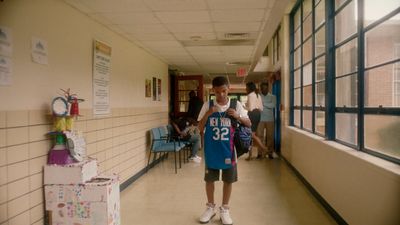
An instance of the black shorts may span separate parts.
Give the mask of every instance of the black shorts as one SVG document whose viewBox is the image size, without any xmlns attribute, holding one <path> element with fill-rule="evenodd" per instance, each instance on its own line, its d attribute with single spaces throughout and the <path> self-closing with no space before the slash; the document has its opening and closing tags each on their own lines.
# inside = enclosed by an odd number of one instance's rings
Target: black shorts
<svg viewBox="0 0 400 225">
<path fill-rule="evenodd" d="M 222 169 L 222 181 L 226 182 L 227 183 L 233 183 L 237 181 L 238 179 L 237 170 L 237 166 L 236 164 L 230 168 L 226 169 Z M 205 173 L 204 180 L 207 182 L 212 182 L 219 181 L 220 175 L 220 169 L 215 169 L 207 168 L 205 169 Z"/>
<path fill-rule="evenodd" d="M 249 110 L 248 115 L 251 122 L 251 128 L 252 132 L 256 132 L 257 130 L 258 125 L 260 121 L 261 115 L 261 111 L 257 109 L 256 109 L 252 111 L 250 111 Z"/>
</svg>

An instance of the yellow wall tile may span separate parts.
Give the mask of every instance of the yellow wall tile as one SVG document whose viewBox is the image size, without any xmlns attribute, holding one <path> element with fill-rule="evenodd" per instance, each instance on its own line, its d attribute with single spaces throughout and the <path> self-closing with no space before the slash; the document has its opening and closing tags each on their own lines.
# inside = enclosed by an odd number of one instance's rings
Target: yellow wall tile
<svg viewBox="0 0 400 225">
<path fill-rule="evenodd" d="M 1 111 L 0 114 L 0 128 L 5 128 L 6 126 L 6 113 L 5 111 Z"/>
<path fill-rule="evenodd" d="M 18 215 L 17 216 L 10 219 L 8 223 L 10 224 L 8 225 L 19 225 L 26 224 L 26 225 L 30 224 L 30 213 L 31 212 L 27 211 L 23 213 Z"/>
<path fill-rule="evenodd" d="M 35 221 L 38 221 L 42 219 L 44 215 L 44 208 L 42 204 L 40 204 L 34 207 L 30 210 L 30 217 L 31 223 Z"/>
<path fill-rule="evenodd" d="M 7 129 L 6 133 L 7 143 L 8 146 L 12 145 L 16 145 L 21 144 L 28 143 L 28 127 L 22 127 L 20 128 L 13 128 Z"/>
<path fill-rule="evenodd" d="M 42 219 L 38 220 L 38 221 L 31 224 L 32 225 L 41 225 L 45 224 L 44 219 Z"/>
<path fill-rule="evenodd" d="M 96 120 L 97 124 L 97 130 L 103 130 L 105 127 L 105 120 L 103 119 L 98 119 Z"/>
<path fill-rule="evenodd" d="M 103 130 L 98 130 L 96 131 L 97 141 L 100 141 L 105 139 L 105 131 Z"/>
<path fill-rule="evenodd" d="M 0 127 L 0 147 L 5 147 L 7 143 L 6 142 L 6 129 L 1 129 Z"/>
<path fill-rule="evenodd" d="M 29 177 L 30 183 L 30 191 L 31 191 L 41 188 L 43 185 L 43 173 L 39 173 L 37 174 L 32 175 Z"/>
<path fill-rule="evenodd" d="M 8 204 L 6 203 L 4 204 L 0 204 L 0 223 L 1 223 L 7 220 L 8 218 L 8 214 L 7 212 L 8 208 Z"/>
<path fill-rule="evenodd" d="M 90 120 L 86 122 L 86 131 L 88 132 L 97 130 L 97 121 L 95 120 Z"/>
<path fill-rule="evenodd" d="M 73 127 L 74 130 L 80 130 L 78 131 L 86 132 L 86 121 L 82 120 L 78 120 L 80 121 L 75 121 Z"/>
<path fill-rule="evenodd" d="M 44 156 L 29 160 L 29 171 L 30 175 L 42 172 L 43 171 L 43 167 L 47 162 L 47 156 L 48 155 Z"/>
<path fill-rule="evenodd" d="M 29 177 L 22 179 L 8 184 L 8 200 L 11 200 L 23 195 L 29 192 Z"/>
<path fill-rule="evenodd" d="M 12 182 L 18 179 L 28 176 L 29 172 L 29 165 L 28 161 L 24 161 L 22 162 L 21 162 L 13 164 L 7 166 L 8 182 Z"/>
<path fill-rule="evenodd" d="M 97 140 L 96 131 L 91 131 L 93 132 L 88 132 L 84 134 L 86 144 L 87 143 L 95 143 Z"/>
<path fill-rule="evenodd" d="M 33 207 L 39 204 L 43 203 L 44 196 L 43 195 L 43 190 L 41 189 L 37 189 L 39 190 L 34 191 L 29 194 L 30 207 Z"/>
<path fill-rule="evenodd" d="M 21 145 L 17 145 L 10 147 L 7 148 L 7 158 L 8 164 L 14 163 L 26 160 L 29 158 L 29 151 L 28 144 L 23 144 Z"/>
<path fill-rule="evenodd" d="M 39 141 L 45 140 L 49 138 L 48 134 L 47 133 L 51 131 L 52 127 L 49 125 L 37 125 L 35 126 L 30 126 L 29 129 L 29 140 L 30 142 Z"/>
<path fill-rule="evenodd" d="M 29 111 L 29 125 L 36 125 L 51 124 L 53 119 L 50 111 L 42 110 L 33 110 Z"/>
<path fill-rule="evenodd" d="M 106 118 L 108 119 L 104 119 L 104 126 L 105 130 L 107 128 L 112 128 L 113 126 L 113 119 L 111 118 Z"/>
<path fill-rule="evenodd" d="M 0 167 L 0 185 L 6 184 L 8 181 L 7 166 L 2 166 L 4 167 Z"/>
<path fill-rule="evenodd" d="M 6 119 L 7 127 L 16 127 L 27 126 L 28 124 L 28 111 L 7 111 Z"/>
<path fill-rule="evenodd" d="M 0 166 L 3 166 L 7 164 L 7 157 L 6 159 L 7 155 L 7 149 L 5 148 L 0 148 Z"/>
<path fill-rule="evenodd" d="M 90 143 L 92 144 L 87 144 L 86 147 L 86 153 L 89 157 L 90 156 L 96 153 L 97 149 L 96 151 L 96 143 Z"/>
<path fill-rule="evenodd" d="M 45 141 L 41 141 L 30 143 L 29 144 L 29 158 L 35 158 L 41 156 L 47 155 L 48 151 L 51 149 L 52 145 L 51 141 L 49 140 L 43 140 Z"/>
<path fill-rule="evenodd" d="M 14 217 L 19 214 L 29 209 L 29 194 L 27 194 L 18 198 L 8 202 L 8 216 L 9 218 Z"/>
<path fill-rule="evenodd" d="M 7 189 L 8 191 L 7 186 L 8 185 L 4 185 L 0 186 L 0 204 L 2 204 L 6 202 L 7 202 L 7 201 L 8 197 L 7 199 L 8 194 Z"/>
</svg>

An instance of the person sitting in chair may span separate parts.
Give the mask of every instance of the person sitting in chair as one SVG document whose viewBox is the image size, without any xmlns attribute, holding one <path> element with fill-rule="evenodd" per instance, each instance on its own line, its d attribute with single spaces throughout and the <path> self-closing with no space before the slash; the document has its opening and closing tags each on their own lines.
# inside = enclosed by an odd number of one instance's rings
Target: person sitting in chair
<svg viewBox="0 0 400 225">
<path fill-rule="evenodd" d="M 201 143 L 201 138 L 199 130 L 197 126 L 197 121 L 193 120 L 193 119 L 181 117 L 181 118 L 171 120 L 171 124 L 173 127 L 175 132 L 181 139 L 182 140 L 190 142 L 192 145 L 191 154 L 189 158 L 189 161 L 200 163 L 202 158 L 198 156 L 197 153 L 200 147 Z"/>
</svg>

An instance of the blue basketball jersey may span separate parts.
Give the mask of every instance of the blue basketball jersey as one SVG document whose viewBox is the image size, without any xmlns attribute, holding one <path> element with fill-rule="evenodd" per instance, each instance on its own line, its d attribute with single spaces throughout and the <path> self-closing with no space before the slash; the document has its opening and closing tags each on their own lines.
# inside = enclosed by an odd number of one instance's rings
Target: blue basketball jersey
<svg viewBox="0 0 400 225">
<path fill-rule="evenodd" d="M 209 116 L 205 126 L 204 146 L 205 152 L 205 160 L 207 168 L 218 169 L 226 169 L 232 167 L 236 162 L 236 158 L 234 152 L 234 147 L 233 140 L 234 130 L 231 124 L 231 119 L 227 116 L 225 112 L 215 112 L 210 116 Z"/>
</svg>

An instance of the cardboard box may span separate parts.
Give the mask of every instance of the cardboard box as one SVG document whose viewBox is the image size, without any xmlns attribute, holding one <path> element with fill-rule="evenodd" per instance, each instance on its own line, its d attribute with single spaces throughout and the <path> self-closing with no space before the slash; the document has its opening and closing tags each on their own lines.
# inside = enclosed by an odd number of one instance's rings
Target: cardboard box
<svg viewBox="0 0 400 225">
<path fill-rule="evenodd" d="M 45 185 L 45 205 L 48 224 L 53 225 L 120 225 L 120 209 L 119 186 L 118 178 L 115 174 L 114 176 L 99 176 L 84 184 L 66 185 L 61 184 Z"/>
<path fill-rule="evenodd" d="M 82 184 L 90 180 L 98 175 L 97 162 L 95 159 L 90 159 L 90 158 L 81 162 L 64 165 L 58 165 L 54 164 L 50 165 L 44 165 L 44 184 Z"/>
</svg>

